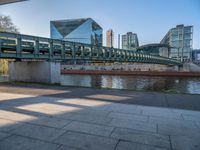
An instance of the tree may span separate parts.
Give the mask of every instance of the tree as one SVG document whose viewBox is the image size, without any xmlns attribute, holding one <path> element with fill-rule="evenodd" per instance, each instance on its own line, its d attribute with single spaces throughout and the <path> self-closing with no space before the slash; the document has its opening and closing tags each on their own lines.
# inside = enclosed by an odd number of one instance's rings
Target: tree
<svg viewBox="0 0 200 150">
<path fill-rule="evenodd" d="M 14 25 L 10 17 L 8 16 L 0 15 L 0 31 L 7 32 L 19 33 L 19 32 L 18 28 Z"/>
<path fill-rule="evenodd" d="M 14 25 L 10 17 L 8 16 L 0 15 L 0 32 L 6 32 L 19 33 L 19 32 L 18 28 Z M 0 74 L 7 74 L 8 72 L 8 60 L 6 59 L 0 59 Z"/>
</svg>

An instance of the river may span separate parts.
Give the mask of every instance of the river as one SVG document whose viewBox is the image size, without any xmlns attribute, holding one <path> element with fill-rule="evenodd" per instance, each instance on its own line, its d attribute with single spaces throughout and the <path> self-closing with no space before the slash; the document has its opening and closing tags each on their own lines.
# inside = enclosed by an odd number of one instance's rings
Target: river
<svg viewBox="0 0 200 150">
<path fill-rule="evenodd" d="M 195 78 L 187 77 L 189 78 L 169 77 L 163 77 L 141 76 L 122 76 L 102 75 L 62 75 L 61 78 L 61 85 L 69 86 L 88 87 L 98 88 L 119 89 L 133 90 L 140 91 L 147 91 L 168 92 L 181 93 L 196 94 L 200 94 L 200 78 Z M 0 82 L 8 81 L 8 76 L 4 76 L 0 75 Z"/>
<path fill-rule="evenodd" d="M 200 78 L 189 78 L 169 77 L 160 77 L 140 76 L 122 76 L 102 75 L 62 75 L 61 80 L 61 85 L 70 86 L 75 86 L 88 87 L 99 88 L 120 89 L 134 90 L 141 91 L 151 91 L 168 92 L 183 93 L 196 94 L 200 94 Z"/>
</svg>

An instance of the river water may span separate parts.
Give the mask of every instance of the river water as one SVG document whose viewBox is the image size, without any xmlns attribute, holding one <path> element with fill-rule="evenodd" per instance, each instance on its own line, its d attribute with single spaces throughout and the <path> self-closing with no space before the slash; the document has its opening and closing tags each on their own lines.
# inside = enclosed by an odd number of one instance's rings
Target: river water
<svg viewBox="0 0 200 150">
<path fill-rule="evenodd" d="M 8 80 L 8 76 L 6 75 L 1 75 L 0 73 L 0 82 L 7 82 Z"/>
<path fill-rule="evenodd" d="M 88 87 L 99 88 L 120 89 L 134 90 L 141 91 L 149 91 L 168 92 L 183 93 L 196 94 L 200 94 L 200 78 L 188 78 L 168 77 L 161 77 L 141 76 L 122 76 L 102 75 L 62 75 L 61 78 L 61 85 L 69 86 Z M 8 76 L 4 76 L 0 75 L 0 82 L 8 81 Z"/>
<path fill-rule="evenodd" d="M 153 91 L 166 92 L 185 93 L 196 94 L 200 94 L 200 78 L 189 78 L 169 77 L 160 77 L 140 76 L 122 76 L 102 75 L 62 75 L 61 80 L 61 85 L 72 86 L 90 87 L 99 88 L 120 89 L 124 89 L 142 91 Z"/>
</svg>

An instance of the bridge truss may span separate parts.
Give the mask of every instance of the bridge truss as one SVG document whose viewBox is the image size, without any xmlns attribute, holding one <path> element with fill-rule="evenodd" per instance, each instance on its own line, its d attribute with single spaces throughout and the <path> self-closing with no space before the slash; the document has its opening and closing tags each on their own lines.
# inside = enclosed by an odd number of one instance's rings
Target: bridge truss
<svg viewBox="0 0 200 150">
<path fill-rule="evenodd" d="M 11 59 L 32 59 L 36 60 L 57 61 L 80 60 L 94 62 L 128 62 L 149 63 L 154 64 L 177 65 L 183 64 L 177 60 L 159 56 L 155 56 L 147 54 L 136 52 L 132 50 L 126 50 L 113 48 L 103 47 L 99 47 L 87 44 L 66 41 L 34 36 L 25 35 L 5 32 L 0 32 L 0 58 Z"/>
</svg>

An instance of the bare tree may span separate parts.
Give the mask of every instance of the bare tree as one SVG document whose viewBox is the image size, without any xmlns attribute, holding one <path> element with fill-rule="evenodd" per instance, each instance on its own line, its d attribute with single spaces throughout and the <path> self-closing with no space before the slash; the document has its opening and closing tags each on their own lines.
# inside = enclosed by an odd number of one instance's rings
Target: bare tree
<svg viewBox="0 0 200 150">
<path fill-rule="evenodd" d="M 8 16 L 0 15 L 0 31 L 8 32 L 19 33 L 19 29 L 14 25 L 10 17 Z"/>
<path fill-rule="evenodd" d="M 19 33 L 19 32 L 18 28 L 14 25 L 10 17 L 8 16 L 0 15 L 0 32 L 6 32 Z M 8 60 L 6 59 L 0 59 L 0 74 L 7 74 L 8 72 Z"/>
</svg>

